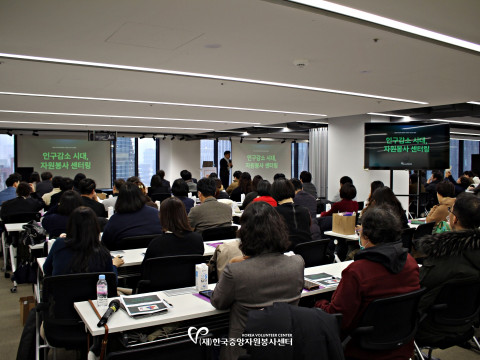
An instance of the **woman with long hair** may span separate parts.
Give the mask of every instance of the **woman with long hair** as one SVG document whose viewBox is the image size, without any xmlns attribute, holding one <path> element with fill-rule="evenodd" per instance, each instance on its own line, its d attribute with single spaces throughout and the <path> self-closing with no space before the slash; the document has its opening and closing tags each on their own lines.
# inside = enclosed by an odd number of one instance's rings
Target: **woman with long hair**
<svg viewBox="0 0 480 360">
<path fill-rule="evenodd" d="M 407 228 L 408 226 L 408 219 L 402 205 L 393 192 L 389 187 L 386 186 L 376 189 L 372 195 L 372 200 L 368 207 L 369 209 L 380 206 L 385 206 L 390 207 L 401 223 L 402 229 Z"/>
<path fill-rule="evenodd" d="M 61 234 L 66 232 L 69 217 L 74 210 L 82 205 L 82 198 L 75 190 L 69 190 L 64 192 L 60 199 L 59 205 L 54 213 L 50 211 L 46 213 L 42 220 L 42 225 L 49 234 L 50 238 L 56 238 Z"/>
<path fill-rule="evenodd" d="M 66 236 L 57 238 L 50 251 L 43 267 L 45 276 L 79 273 L 94 272 L 117 272 L 116 267 L 123 264 L 123 260 L 117 257 L 112 260 L 108 249 L 99 241 L 100 227 L 95 213 L 89 208 L 82 206 L 74 209 L 68 220 Z"/>
<path fill-rule="evenodd" d="M 240 178 L 238 185 L 238 187 L 233 190 L 230 196 L 230 199 L 234 201 L 239 202 L 241 201 L 241 194 L 245 194 L 245 195 L 251 192 L 252 190 L 252 180 L 251 175 L 247 172 L 243 172 Z"/>
<path fill-rule="evenodd" d="M 204 247 L 202 235 L 193 231 L 189 224 L 184 204 L 181 200 L 175 197 L 172 197 L 162 201 L 160 209 L 160 221 L 162 224 L 163 234 L 153 239 L 147 248 L 144 259 L 144 263 L 149 258 L 180 255 L 203 255 L 204 251 Z"/>
</svg>

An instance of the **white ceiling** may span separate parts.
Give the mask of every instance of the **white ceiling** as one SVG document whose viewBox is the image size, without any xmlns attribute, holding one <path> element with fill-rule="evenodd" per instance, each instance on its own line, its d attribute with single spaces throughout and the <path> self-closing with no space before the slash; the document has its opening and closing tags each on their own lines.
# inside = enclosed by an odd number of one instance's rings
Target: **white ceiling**
<svg viewBox="0 0 480 360">
<path fill-rule="evenodd" d="M 283 1 L 241 0 L 30 0 L 18 1 L 0 0 L 0 52 L 4 53 L 228 76 L 369 94 L 426 102 L 426 105 L 239 82 L 102 68 L 0 58 L 0 92 L 27 93 L 185 103 L 265 109 L 328 115 L 329 121 L 336 117 L 480 100 L 480 58 L 479 54 L 345 18 L 285 5 Z M 324 119 L 319 116 L 150 104 L 0 95 L 0 128 L 8 129 L 113 130 L 144 133 L 198 134 L 210 130 L 226 130 L 252 126 Z M 332 1 L 480 44 L 480 0 L 334 0 Z M 4 111 L 87 114 L 83 116 L 15 113 Z M 293 65 L 294 59 L 308 59 L 308 65 L 302 70 Z M 213 120 L 218 122 L 163 120 L 158 118 Z M 117 115 L 123 118 L 96 117 L 87 115 Z M 138 117 L 153 117 L 157 119 L 142 119 Z M 91 124 L 113 125 L 102 127 Z"/>
</svg>

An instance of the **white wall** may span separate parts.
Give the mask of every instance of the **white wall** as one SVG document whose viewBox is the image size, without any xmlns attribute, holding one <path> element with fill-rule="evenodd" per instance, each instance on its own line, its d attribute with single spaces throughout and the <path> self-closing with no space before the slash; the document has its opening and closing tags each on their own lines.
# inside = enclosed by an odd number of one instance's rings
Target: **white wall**
<svg viewBox="0 0 480 360">
<path fill-rule="evenodd" d="M 387 170 L 364 170 L 364 123 L 372 121 L 370 115 L 359 115 L 332 119 L 329 123 L 328 130 L 328 199 L 332 199 L 335 194 L 339 191 L 339 180 L 342 176 L 346 175 L 351 177 L 357 190 L 357 200 L 362 201 L 366 200 L 369 194 L 371 182 L 377 180 L 383 181 L 386 186 L 390 186 L 390 172 Z M 408 171 L 394 171 L 393 191 L 397 194 L 408 194 Z M 404 209 L 408 209 L 408 197 L 399 197 Z"/>
<path fill-rule="evenodd" d="M 164 170 L 166 174 L 165 178 L 172 183 L 176 179 L 180 178 L 180 171 L 185 169 L 190 171 L 193 177 L 199 179 L 200 177 L 200 140 L 189 141 L 169 140 L 160 140 L 160 169 Z"/>
</svg>

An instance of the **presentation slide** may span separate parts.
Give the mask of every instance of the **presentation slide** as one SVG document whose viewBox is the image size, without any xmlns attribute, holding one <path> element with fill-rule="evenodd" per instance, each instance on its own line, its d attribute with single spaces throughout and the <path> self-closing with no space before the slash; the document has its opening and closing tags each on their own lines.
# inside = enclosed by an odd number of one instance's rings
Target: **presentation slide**
<svg viewBox="0 0 480 360">
<path fill-rule="evenodd" d="M 63 176 L 73 178 L 78 173 L 84 173 L 87 177 L 95 180 L 98 188 L 111 188 L 111 180 L 110 141 L 87 141 L 86 137 L 70 137 L 57 138 L 53 136 L 47 136 L 43 135 L 39 137 L 24 135 L 17 137 L 17 154 L 19 167 L 33 167 L 35 171 L 41 173 L 49 170 L 54 176 Z"/>
<path fill-rule="evenodd" d="M 291 177 L 291 144 L 269 143 L 265 142 L 259 143 L 245 141 L 242 143 L 232 142 L 232 171 L 250 172 L 252 178 L 256 175 L 260 175 L 268 181 L 273 182 L 273 176 L 277 173 L 284 173 L 288 179 Z"/>
</svg>

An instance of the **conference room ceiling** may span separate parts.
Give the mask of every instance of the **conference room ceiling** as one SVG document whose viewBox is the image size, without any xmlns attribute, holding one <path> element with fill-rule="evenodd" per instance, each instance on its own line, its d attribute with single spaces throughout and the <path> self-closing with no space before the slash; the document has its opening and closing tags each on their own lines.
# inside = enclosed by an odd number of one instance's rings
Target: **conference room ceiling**
<svg viewBox="0 0 480 360">
<path fill-rule="evenodd" d="M 12 1 L 0 0 L 0 129 L 99 130 L 132 133 L 181 134 L 196 135 L 216 132 L 216 136 L 240 136 L 244 130 L 257 126 L 254 136 L 258 136 L 258 126 L 300 124 L 290 133 L 276 136 L 291 138 L 301 136 L 301 130 L 320 122 L 333 123 L 337 117 L 377 112 L 381 113 L 440 106 L 480 100 L 480 58 L 479 53 L 346 17 L 291 4 L 285 1 L 239 0 L 107 0 L 98 1 L 79 0 Z M 439 1 L 435 0 L 333 0 L 338 4 L 345 5 L 475 43 L 480 45 L 480 0 Z M 375 97 L 357 96 L 327 92 L 320 89 L 369 94 Z M 208 105 L 213 107 L 188 106 L 184 104 Z M 471 121 L 480 123 L 478 117 L 470 117 Z M 186 72 L 180 75 L 167 72 Z"/>
</svg>

